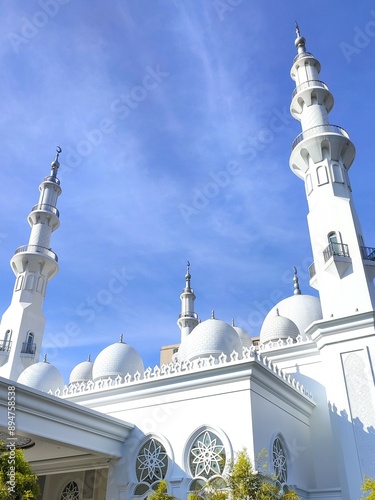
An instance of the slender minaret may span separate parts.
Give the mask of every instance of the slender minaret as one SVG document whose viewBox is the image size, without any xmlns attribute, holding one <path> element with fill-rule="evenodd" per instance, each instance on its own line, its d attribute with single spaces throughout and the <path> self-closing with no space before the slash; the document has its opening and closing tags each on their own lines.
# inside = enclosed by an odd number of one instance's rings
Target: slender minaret
<svg viewBox="0 0 375 500">
<path fill-rule="evenodd" d="M 45 319 L 42 308 L 48 282 L 58 271 L 58 257 L 50 248 L 51 233 L 59 227 L 59 213 L 56 207 L 58 197 L 61 193 L 60 181 L 57 177 L 59 165 L 58 158 L 62 148 L 58 147 L 56 157 L 51 166 L 51 172 L 40 185 L 40 195 L 38 204 L 33 207 L 28 217 L 28 221 L 31 227 L 31 234 L 28 244 L 18 248 L 11 260 L 11 266 L 16 278 L 11 304 L 2 317 L 0 328 L 0 375 L 15 381 L 25 368 L 38 361 L 41 347 L 45 324 Z"/>
<path fill-rule="evenodd" d="M 324 319 L 343 317 L 362 312 L 374 310 L 375 301 L 375 290 L 372 282 L 375 274 L 375 249 L 365 246 L 361 228 L 353 203 L 348 171 L 355 157 L 355 148 L 346 131 L 339 126 L 330 124 L 328 115 L 333 106 L 333 97 L 326 84 L 319 80 L 320 64 L 312 54 L 306 51 L 305 40 L 301 35 L 297 24 L 295 44 L 298 52 L 291 70 L 291 77 L 297 84 L 292 96 L 291 111 L 292 116 L 301 122 L 302 131 L 293 142 L 290 163 L 291 170 L 305 182 L 306 194 L 309 208 L 308 221 L 314 261 L 310 269 L 310 285 L 319 290 Z"/>
<path fill-rule="evenodd" d="M 181 313 L 177 322 L 180 328 L 181 332 L 181 341 L 190 334 L 193 329 L 198 323 L 198 315 L 194 311 L 194 302 L 196 297 L 193 290 L 190 285 L 191 278 L 190 271 L 190 264 L 191 263 L 187 262 L 187 269 L 185 277 L 186 282 L 185 287 L 182 292 L 180 296 L 181 302 Z"/>
</svg>

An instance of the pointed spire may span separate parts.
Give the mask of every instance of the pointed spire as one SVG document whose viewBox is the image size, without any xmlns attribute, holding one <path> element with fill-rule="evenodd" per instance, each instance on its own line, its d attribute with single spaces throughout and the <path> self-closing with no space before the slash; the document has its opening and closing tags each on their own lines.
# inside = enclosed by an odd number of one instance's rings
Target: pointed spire
<svg viewBox="0 0 375 500">
<path fill-rule="evenodd" d="M 301 293 L 301 291 L 299 287 L 299 281 L 297 273 L 297 268 L 294 266 L 293 265 L 294 271 L 293 281 L 294 283 L 294 295 L 300 295 Z"/>
<path fill-rule="evenodd" d="M 301 37 L 300 32 L 299 26 L 296 20 L 295 22 L 295 26 L 297 38 L 300 38 Z"/>
<path fill-rule="evenodd" d="M 57 171 L 60 166 L 60 164 L 58 160 L 59 158 L 60 153 L 62 152 L 62 148 L 59 146 L 57 146 L 56 151 L 56 156 L 54 160 L 51 164 L 51 168 L 52 168 L 51 172 L 51 176 L 56 177 Z"/>
<path fill-rule="evenodd" d="M 185 278 L 186 281 L 185 288 L 186 291 L 191 290 L 190 283 L 191 278 L 190 269 L 190 263 L 191 262 L 187 261 L 187 268 Z"/>
<path fill-rule="evenodd" d="M 298 24 L 296 20 L 295 22 L 295 26 L 296 34 L 297 37 L 295 41 L 295 46 L 297 47 L 299 55 L 305 53 L 306 53 L 305 45 L 306 41 L 304 37 L 301 36 L 300 29 Z"/>
</svg>

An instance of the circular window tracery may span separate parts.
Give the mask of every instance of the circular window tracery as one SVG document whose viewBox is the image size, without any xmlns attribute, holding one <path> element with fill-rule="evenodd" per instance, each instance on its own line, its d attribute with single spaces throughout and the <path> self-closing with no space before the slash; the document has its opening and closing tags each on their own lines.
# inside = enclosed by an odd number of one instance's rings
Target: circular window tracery
<svg viewBox="0 0 375 500">
<path fill-rule="evenodd" d="M 151 438 L 142 446 L 138 454 L 136 462 L 136 473 L 138 481 L 150 483 L 164 479 L 168 468 L 168 456 L 165 448 L 158 440 Z"/>
<path fill-rule="evenodd" d="M 211 431 L 205 430 L 196 437 L 191 446 L 189 454 L 189 465 L 191 473 L 193 477 L 201 477 L 208 479 L 213 476 L 222 474 L 226 463 L 226 454 L 224 445 L 220 438 Z"/>
<path fill-rule="evenodd" d="M 77 484 L 73 481 L 70 481 L 65 487 L 61 495 L 60 500 L 79 500 L 79 488 Z"/>
<path fill-rule="evenodd" d="M 273 444 L 272 454 L 273 462 L 274 469 L 277 480 L 282 484 L 287 483 L 287 460 L 285 451 L 282 443 L 280 438 L 276 438 Z"/>
</svg>

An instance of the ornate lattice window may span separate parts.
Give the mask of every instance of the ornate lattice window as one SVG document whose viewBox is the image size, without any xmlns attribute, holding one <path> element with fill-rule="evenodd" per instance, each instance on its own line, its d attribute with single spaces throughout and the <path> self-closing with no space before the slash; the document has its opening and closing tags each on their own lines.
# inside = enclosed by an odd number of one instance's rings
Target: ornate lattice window
<svg viewBox="0 0 375 500">
<path fill-rule="evenodd" d="M 61 500 L 79 500 L 79 488 L 77 484 L 73 481 L 72 481 L 67 484 L 62 492 L 60 499 Z"/>
<path fill-rule="evenodd" d="M 201 477 L 207 479 L 213 476 L 222 474 L 226 463 L 226 457 L 225 448 L 220 438 L 211 431 L 205 430 L 196 437 L 191 446 L 189 454 L 189 465 L 191 473 L 193 477 Z"/>
<path fill-rule="evenodd" d="M 272 455 L 273 465 L 277 481 L 278 480 L 281 484 L 287 483 L 287 460 L 285 451 L 282 443 L 280 438 L 276 438 L 273 444 Z"/>
<path fill-rule="evenodd" d="M 145 482 L 151 484 L 157 481 L 164 479 L 168 468 L 168 456 L 164 447 L 160 442 L 153 438 L 151 438 L 143 445 L 138 454 L 136 461 L 136 474 L 139 482 Z"/>
</svg>

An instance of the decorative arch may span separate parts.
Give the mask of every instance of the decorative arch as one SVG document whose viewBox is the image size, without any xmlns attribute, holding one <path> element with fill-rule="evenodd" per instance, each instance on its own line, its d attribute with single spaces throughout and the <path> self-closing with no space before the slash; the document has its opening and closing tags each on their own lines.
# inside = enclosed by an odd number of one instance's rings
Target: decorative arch
<svg viewBox="0 0 375 500">
<path fill-rule="evenodd" d="M 272 444 L 271 453 L 273 470 L 277 481 L 281 487 L 287 485 L 288 479 L 288 453 L 286 444 L 284 439 L 281 434 L 277 434 L 274 438 Z"/>
<path fill-rule="evenodd" d="M 161 480 L 166 480 L 170 474 L 172 451 L 168 443 L 162 438 L 151 435 L 146 435 L 139 445 L 135 460 L 132 466 L 132 472 L 135 482 L 133 497 L 137 499 L 144 500 L 153 492 L 156 490 Z"/>
<path fill-rule="evenodd" d="M 192 479 L 187 491 L 196 491 L 201 489 L 208 482 L 215 482 L 218 487 L 225 487 L 225 483 L 223 477 L 225 470 L 233 455 L 230 443 L 227 437 L 223 431 L 207 426 L 201 426 L 190 436 L 185 447 L 184 456 L 185 469 L 189 474 Z"/>
<path fill-rule="evenodd" d="M 60 500 L 80 500 L 80 493 L 78 485 L 75 481 L 70 481 L 64 488 L 61 493 Z"/>
</svg>

